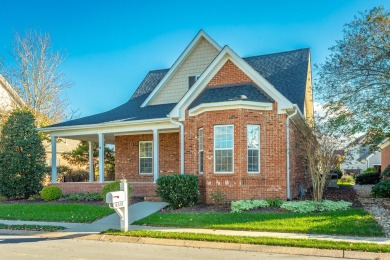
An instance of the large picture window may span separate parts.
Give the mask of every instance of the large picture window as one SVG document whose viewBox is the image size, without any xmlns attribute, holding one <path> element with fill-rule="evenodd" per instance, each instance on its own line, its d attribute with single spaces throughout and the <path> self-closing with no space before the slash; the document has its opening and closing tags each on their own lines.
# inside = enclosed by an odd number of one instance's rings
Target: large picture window
<svg viewBox="0 0 390 260">
<path fill-rule="evenodd" d="M 214 129 L 214 173 L 233 173 L 234 143 L 234 127 L 235 126 L 231 125 L 215 126 Z"/>
<path fill-rule="evenodd" d="M 142 174 L 152 174 L 153 172 L 153 142 L 151 141 L 143 141 L 139 142 L 139 173 Z"/>
<path fill-rule="evenodd" d="M 247 128 L 247 167 L 248 173 L 259 173 L 260 171 L 260 126 L 258 125 L 248 125 Z"/>
<path fill-rule="evenodd" d="M 199 159 L 199 173 L 202 174 L 203 172 L 203 128 L 200 128 L 198 132 L 198 142 Z"/>
</svg>

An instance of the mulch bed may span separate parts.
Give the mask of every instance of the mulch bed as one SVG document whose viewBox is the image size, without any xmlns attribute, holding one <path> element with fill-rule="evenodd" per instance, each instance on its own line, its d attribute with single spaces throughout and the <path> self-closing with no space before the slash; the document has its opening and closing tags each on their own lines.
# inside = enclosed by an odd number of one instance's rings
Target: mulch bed
<svg viewBox="0 0 390 260">
<path fill-rule="evenodd" d="M 343 201 L 353 202 L 352 207 L 361 208 L 362 206 L 358 199 L 357 195 L 355 191 L 352 186 L 341 186 L 338 188 L 329 188 L 325 191 L 324 195 L 324 199 L 335 201 L 345 200 Z M 180 213 L 228 213 L 231 211 L 230 204 L 220 205 L 215 205 L 197 204 L 196 206 L 190 207 L 173 210 L 168 208 L 164 208 L 159 212 Z M 278 207 L 271 207 L 267 208 L 261 208 L 252 210 L 246 212 L 289 212 Z M 302 200 L 311 200 L 312 198 L 310 191 L 308 191 Z"/>
</svg>

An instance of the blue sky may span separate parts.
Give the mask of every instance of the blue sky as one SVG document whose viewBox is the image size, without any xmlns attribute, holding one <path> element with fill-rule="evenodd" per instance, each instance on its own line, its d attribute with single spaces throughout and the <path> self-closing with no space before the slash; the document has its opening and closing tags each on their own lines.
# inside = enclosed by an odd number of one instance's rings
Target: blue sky
<svg viewBox="0 0 390 260">
<path fill-rule="evenodd" d="M 341 38 L 343 25 L 353 19 L 358 13 L 376 6 L 388 7 L 388 1 L 373 0 L 367 1 L 333 0 L 321 1 L 283 1 L 279 0 L 265 1 L 247 1 L 243 0 L 231 1 L 169 1 L 65 0 L 0 0 L 0 55 L 9 61 L 15 32 L 23 32 L 29 29 L 50 33 L 54 47 L 67 55 L 61 68 L 69 81 L 75 84 L 67 92 L 72 107 L 78 109 L 82 116 L 103 112 L 127 101 L 149 70 L 169 68 L 200 29 L 204 30 L 221 45 L 228 45 L 242 57 L 289 50 L 307 47 L 311 48 L 313 64 L 323 62 L 329 53 L 328 48 Z"/>
</svg>

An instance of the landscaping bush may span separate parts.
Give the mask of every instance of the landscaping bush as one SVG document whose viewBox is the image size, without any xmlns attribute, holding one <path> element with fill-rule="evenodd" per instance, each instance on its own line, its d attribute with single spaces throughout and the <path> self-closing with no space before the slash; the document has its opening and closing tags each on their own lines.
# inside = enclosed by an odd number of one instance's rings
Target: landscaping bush
<svg viewBox="0 0 390 260">
<path fill-rule="evenodd" d="M 377 184 L 372 187 L 372 190 L 371 190 L 374 197 L 390 198 L 390 180 L 382 180 Z"/>
<path fill-rule="evenodd" d="M 340 184 L 353 184 L 355 180 L 354 180 L 353 176 L 349 175 L 345 174 L 347 175 L 343 175 L 340 180 Z"/>
<path fill-rule="evenodd" d="M 101 196 L 105 202 L 106 200 L 106 194 L 109 192 L 120 191 L 120 181 L 115 181 L 110 183 L 109 183 L 104 186 L 103 187 L 101 192 Z M 128 197 L 130 198 L 132 190 L 132 188 L 130 184 L 128 182 Z"/>
<path fill-rule="evenodd" d="M 60 188 L 53 186 L 49 186 L 44 188 L 43 188 L 41 192 L 40 193 L 41 197 L 46 201 L 50 201 L 59 199 L 60 197 L 61 199 L 62 191 Z"/>
<path fill-rule="evenodd" d="M 257 208 L 269 207 L 271 205 L 265 200 L 238 200 L 240 201 L 235 201 L 231 202 L 231 212 L 234 213 L 240 213 L 240 212 L 249 210 Z"/>
<path fill-rule="evenodd" d="M 366 173 L 358 174 L 356 177 L 356 184 L 364 185 L 365 184 L 376 184 L 379 182 L 380 178 L 380 174 L 377 172 L 368 172 Z"/>
<path fill-rule="evenodd" d="M 186 174 L 184 175 L 173 174 L 175 175 L 161 176 L 157 181 L 157 188 L 156 192 L 162 199 L 164 201 L 169 203 L 171 207 L 175 209 L 185 207 L 192 206 L 198 202 L 200 195 L 198 184 L 198 176 Z"/>
<path fill-rule="evenodd" d="M 62 196 L 62 198 L 71 201 L 101 201 L 102 199 L 102 197 L 100 193 L 94 192 L 92 193 L 73 193 Z"/>
<path fill-rule="evenodd" d="M 284 201 L 280 199 L 276 199 L 272 200 L 273 199 L 268 199 L 266 200 L 270 207 L 280 207 L 284 202 Z"/>
<path fill-rule="evenodd" d="M 80 170 L 73 171 L 71 170 L 70 172 L 63 175 L 63 181 L 66 182 L 84 182 L 88 180 L 89 178 L 89 173 L 88 171 Z"/>
<path fill-rule="evenodd" d="M 305 201 L 294 201 L 284 202 L 281 206 L 283 209 L 297 213 L 305 213 L 316 212 L 331 211 L 346 210 L 351 207 L 352 203 L 344 201 L 336 201 L 338 202 L 328 200 L 324 200 L 321 202 L 316 202 L 307 200 Z"/>
<path fill-rule="evenodd" d="M 214 205 L 224 205 L 226 202 L 226 198 L 225 194 L 223 194 L 218 188 L 216 191 L 211 193 L 210 196 L 211 199 Z"/>
<path fill-rule="evenodd" d="M 382 175 L 386 177 L 390 177 L 390 165 L 388 165 L 382 173 Z"/>
<path fill-rule="evenodd" d="M 367 169 L 362 172 L 364 173 L 376 173 L 377 171 L 377 169 L 373 167 L 371 167 L 367 168 Z"/>
</svg>

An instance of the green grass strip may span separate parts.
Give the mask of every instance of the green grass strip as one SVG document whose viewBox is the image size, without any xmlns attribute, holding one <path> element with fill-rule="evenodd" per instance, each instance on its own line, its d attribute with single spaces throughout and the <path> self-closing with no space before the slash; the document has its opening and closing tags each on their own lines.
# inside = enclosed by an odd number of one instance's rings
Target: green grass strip
<svg viewBox="0 0 390 260">
<path fill-rule="evenodd" d="M 17 230 L 21 230 L 38 231 L 42 231 L 53 232 L 62 230 L 66 229 L 65 227 L 61 226 L 43 225 L 8 225 L 0 223 L 0 229 Z"/>
<path fill-rule="evenodd" d="M 49 221 L 58 222 L 81 223 L 90 223 L 96 220 L 113 213 L 114 211 L 107 206 L 102 206 L 86 204 L 69 203 L 69 204 L 40 203 L 32 204 L 0 204 L 0 219 L 12 220 L 35 221 Z"/>
<path fill-rule="evenodd" d="M 156 213 L 135 222 L 136 225 L 166 226 L 171 227 L 184 227 L 197 228 L 258 231 L 286 232 L 312 234 L 341 235 L 383 237 L 383 232 L 371 215 L 361 209 L 350 209 L 344 211 L 317 213 L 263 213 L 265 212 L 255 213 L 246 212 L 238 213 L 203 213 L 199 214 L 189 213 Z"/>
<path fill-rule="evenodd" d="M 373 243 L 355 243 L 325 240 L 311 239 L 292 239 L 286 238 L 264 237 L 233 236 L 229 235 L 200 234 L 198 233 L 172 232 L 167 232 L 143 230 L 125 232 L 121 232 L 116 230 L 109 230 L 102 233 L 109 235 L 156 238 L 189 240 L 231 243 L 251 244 L 260 245 L 282 246 L 312 248 L 325 249 L 342 250 L 355 251 L 378 252 L 386 253 L 390 252 L 390 245 L 377 244 Z"/>
</svg>

